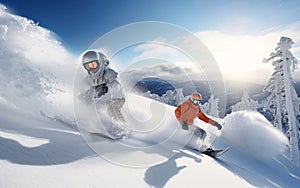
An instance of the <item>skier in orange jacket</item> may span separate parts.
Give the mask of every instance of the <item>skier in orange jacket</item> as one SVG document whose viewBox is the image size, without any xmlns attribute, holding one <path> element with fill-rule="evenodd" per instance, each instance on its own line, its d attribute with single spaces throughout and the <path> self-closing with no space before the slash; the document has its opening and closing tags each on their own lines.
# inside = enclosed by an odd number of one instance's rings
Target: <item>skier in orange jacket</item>
<svg viewBox="0 0 300 188">
<path fill-rule="evenodd" d="M 180 123 L 182 127 L 182 129 L 187 130 L 188 130 L 189 126 L 193 124 L 194 119 L 197 117 L 203 121 L 217 127 L 220 131 L 223 127 L 217 122 L 209 118 L 201 111 L 200 106 L 202 100 L 202 96 L 198 93 L 194 93 L 191 97 L 181 104 L 177 106 L 176 110 L 175 111 L 175 115 L 177 119 Z M 206 131 L 198 127 L 196 127 L 194 134 L 199 136 L 198 137 L 203 140 L 201 141 L 203 142 L 206 136 Z M 202 145 L 199 149 L 200 152 L 204 152 L 208 153 L 213 150 L 212 148 L 204 145 Z"/>
<path fill-rule="evenodd" d="M 197 117 L 205 122 L 217 127 L 220 131 L 222 128 L 222 126 L 220 124 L 213 120 L 209 118 L 201 111 L 200 106 L 202 100 L 202 96 L 198 93 L 194 93 L 191 97 L 183 103 L 178 106 L 177 107 L 175 111 L 175 116 L 182 126 L 182 127 L 184 130 L 188 130 L 188 126 L 192 125 L 195 118 Z"/>
</svg>

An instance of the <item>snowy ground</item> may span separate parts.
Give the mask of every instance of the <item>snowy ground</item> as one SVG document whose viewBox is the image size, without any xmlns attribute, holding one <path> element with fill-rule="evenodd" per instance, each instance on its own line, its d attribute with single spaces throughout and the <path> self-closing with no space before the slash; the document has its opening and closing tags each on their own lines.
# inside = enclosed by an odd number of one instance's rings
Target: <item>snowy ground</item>
<svg viewBox="0 0 300 188">
<path fill-rule="evenodd" d="M 201 154 L 191 148 L 196 147 L 196 141 L 191 132 L 185 133 L 180 130 L 173 114 L 174 108 L 142 97 L 133 98 L 129 95 L 124 113 L 129 123 L 129 127 L 135 130 L 134 134 L 122 142 L 114 142 L 101 138 L 89 138 L 78 132 L 73 120 L 72 83 L 74 76 L 76 58 L 61 46 L 53 36 L 45 29 L 38 26 L 28 19 L 17 16 L 6 11 L 0 4 L 0 153 L 0 187 L 7 188 L 23 187 L 27 188 L 52 187 L 173 187 L 271 187 L 297 188 L 300 184 L 300 170 L 292 166 L 287 156 L 286 139 L 273 128 L 269 124 L 262 116 L 249 112 L 240 112 L 219 120 L 225 124 L 221 136 L 214 138 L 220 134 L 216 130 L 198 121 L 194 122 L 199 126 L 206 128 L 215 136 L 209 137 L 214 143 L 214 148 L 233 146 L 226 154 L 217 160 Z"/>
<path fill-rule="evenodd" d="M 114 164 L 98 156 L 86 143 L 77 131 L 72 126 L 58 121 L 50 120 L 42 116 L 28 113 L 10 106 L 1 104 L 0 127 L 1 158 L 0 165 L 1 172 L 0 181 L 0 187 L 116 187 L 180 187 L 184 186 L 197 187 L 201 184 L 202 187 L 297 187 L 300 182 L 300 171 L 292 166 L 284 154 L 273 153 L 269 158 L 255 154 L 251 156 L 243 147 L 248 144 L 235 145 L 223 156 L 218 159 L 213 159 L 197 152 L 187 147 L 173 151 L 174 155 L 170 158 L 166 158 L 164 147 L 156 149 L 156 153 L 149 153 L 145 154 L 160 158 L 161 162 L 143 167 L 133 167 Z M 216 139 L 214 146 L 218 148 L 228 145 L 232 140 L 225 137 L 225 131 L 220 138 Z M 112 149 L 111 153 L 120 157 L 128 155 L 128 150 L 123 152 Z M 241 114 L 236 114 L 231 120 L 240 118 L 245 115 L 254 116 L 249 111 Z M 101 144 L 115 145 L 111 141 L 104 139 L 97 141 Z M 255 132 L 251 131 L 246 138 L 255 137 Z M 258 151 L 265 152 L 259 149 L 260 145 L 250 148 Z M 134 150 L 134 152 L 144 152 L 144 148 Z M 273 134 L 265 130 L 265 134 Z M 230 127 L 234 123 L 225 125 Z M 279 141 L 277 146 L 283 142 Z"/>
</svg>

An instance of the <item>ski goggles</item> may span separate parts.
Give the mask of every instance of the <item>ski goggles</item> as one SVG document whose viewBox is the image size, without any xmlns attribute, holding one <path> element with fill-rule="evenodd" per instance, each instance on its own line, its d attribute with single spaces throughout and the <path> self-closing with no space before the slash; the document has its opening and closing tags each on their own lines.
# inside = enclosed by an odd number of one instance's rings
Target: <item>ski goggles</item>
<svg viewBox="0 0 300 188">
<path fill-rule="evenodd" d="M 88 71 L 93 70 L 98 68 L 99 64 L 100 63 L 96 60 L 94 61 L 92 61 L 84 64 L 84 68 Z"/>
<path fill-rule="evenodd" d="M 201 100 L 199 100 L 191 98 L 192 103 L 196 105 L 200 105 L 201 104 Z"/>
</svg>

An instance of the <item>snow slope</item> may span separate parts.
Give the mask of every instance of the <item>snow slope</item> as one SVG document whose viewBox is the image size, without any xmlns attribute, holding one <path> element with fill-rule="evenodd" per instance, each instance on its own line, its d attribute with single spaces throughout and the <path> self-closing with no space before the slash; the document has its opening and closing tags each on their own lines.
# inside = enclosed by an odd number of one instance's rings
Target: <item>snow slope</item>
<svg viewBox="0 0 300 188">
<path fill-rule="evenodd" d="M 214 127 L 209 126 L 199 121 L 195 122 L 196 126 L 206 128 L 213 136 L 208 138 L 213 142 L 214 148 L 220 148 L 231 145 L 230 151 L 217 160 L 201 154 L 191 148 L 197 147 L 197 140 L 191 132 L 184 132 L 178 129 L 178 124 L 172 115 L 175 108 L 143 97 L 128 95 L 126 104 L 123 111 L 133 133 L 129 138 L 121 142 L 114 142 L 98 137 L 89 137 L 80 133 L 74 124 L 72 96 L 72 82 L 74 74 L 76 58 L 60 45 L 55 38 L 49 32 L 26 19 L 7 12 L 4 7 L 0 5 L 0 141 L 0 187 L 8 188 L 13 187 L 111 187 L 238 187 L 299 187 L 300 181 L 300 171 L 289 162 L 285 138 L 270 126 L 262 116 L 249 112 L 240 112 L 232 114 L 219 122 L 224 121 L 225 125 L 221 135 Z"/>
<path fill-rule="evenodd" d="M 300 182 L 300 174 L 299 169 L 294 168 L 287 158 L 285 152 L 274 154 L 267 159 L 249 155 L 248 151 L 241 146 L 234 145 L 225 155 L 218 159 L 213 159 L 197 152 L 189 147 L 178 147 L 171 151 L 168 144 L 157 147 L 153 150 L 146 147 L 150 138 L 158 141 L 167 133 L 144 135 L 143 139 L 140 133 L 135 137 L 128 138 L 130 146 L 122 150 L 118 148 L 120 143 L 95 137 L 94 143 L 102 146 L 102 150 L 107 155 L 98 156 L 86 143 L 77 131 L 69 124 L 51 120 L 39 115 L 35 115 L 1 103 L 0 108 L 0 141 L 1 145 L 0 160 L 1 175 L 0 180 L 0 187 L 118 187 L 180 187 L 184 186 L 195 187 L 201 186 L 206 187 L 285 187 L 297 187 Z M 225 130 L 235 125 L 227 122 L 225 117 L 226 126 L 222 135 L 215 140 L 214 147 L 219 148 L 229 145 L 231 141 L 226 138 Z M 247 112 L 237 113 L 232 119 L 239 119 L 244 115 L 252 116 L 254 114 Z M 135 104 L 136 106 L 143 105 L 148 105 L 150 101 L 145 100 L 144 104 Z M 254 131 L 246 133 L 252 136 L 257 135 Z M 138 147 L 132 148 L 132 143 L 139 143 Z M 143 161 L 147 162 L 142 166 L 136 167 Z M 172 127 L 172 124 L 162 124 L 166 127 Z M 173 137 L 173 141 L 178 144 L 178 140 Z M 272 134 L 272 131 L 265 131 L 266 134 Z M 130 157 L 132 163 L 127 162 Z M 257 152 L 261 151 L 257 146 Z M 165 108 L 175 108 L 167 106 Z M 168 114 L 171 118 L 173 114 Z M 172 156 L 167 153 L 172 152 Z M 151 163 L 151 158 L 155 158 Z"/>
</svg>

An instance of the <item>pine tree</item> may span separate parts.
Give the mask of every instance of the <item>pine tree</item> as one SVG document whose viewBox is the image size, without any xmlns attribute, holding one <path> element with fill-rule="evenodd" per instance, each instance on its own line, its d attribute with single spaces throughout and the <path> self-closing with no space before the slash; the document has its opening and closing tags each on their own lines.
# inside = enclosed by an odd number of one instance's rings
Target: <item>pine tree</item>
<svg viewBox="0 0 300 188">
<path fill-rule="evenodd" d="M 250 98 L 247 92 L 244 92 L 240 102 L 232 106 L 232 112 L 236 111 L 247 110 L 252 111 L 256 111 L 259 104 L 258 102 Z"/>
<path fill-rule="evenodd" d="M 299 166 L 300 161 L 299 150 L 299 124 L 296 118 L 296 114 L 298 106 L 293 104 L 297 104 L 298 99 L 294 88 L 292 84 L 292 73 L 296 67 L 298 61 L 292 54 L 289 50 L 292 46 L 293 42 L 291 38 L 285 37 L 281 37 L 277 47 L 275 48 L 275 52 L 271 53 L 269 58 L 264 60 L 264 62 L 268 62 L 272 60 L 272 64 L 274 67 L 274 71 L 266 87 L 265 86 L 265 91 L 269 91 L 271 93 L 267 100 L 267 106 L 274 109 L 275 115 L 275 120 L 276 126 L 280 127 L 287 126 L 287 131 L 284 131 L 289 139 L 289 143 L 291 158 L 295 165 Z M 282 118 L 284 125 L 280 125 Z"/>
<path fill-rule="evenodd" d="M 219 112 L 218 107 L 219 99 L 215 98 L 213 97 L 215 96 L 211 96 L 209 100 L 204 104 L 202 106 L 202 111 L 206 114 L 211 115 L 211 116 L 219 118 Z"/>
<path fill-rule="evenodd" d="M 267 92 L 271 93 L 270 94 L 267 99 L 267 103 L 265 105 L 265 109 L 270 109 L 268 110 L 274 111 L 274 127 L 275 127 L 281 131 L 284 132 L 283 125 L 282 126 L 283 115 L 284 115 L 282 102 L 283 100 L 282 93 L 284 93 L 283 74 L 279 73 L 278 71 L 274 71 L 274 72 L 269 80 L 268 84 L 265 87 L 263 91 Z M 280 64 L 279 68 L 281 66 Z"/>
<path fill-rule="evenodd" d="M 174 106 L 176 106 L 184 99 L 183 90 L 184 89 L 180 88 L 178 89 L 165 91 L 167 92 L 162 95 L 162 96 L 157 95 L 159 94 L 153 94 L 149 91 L 148 90 L 145 94 L 144 92 L 144 96 L 161 102 Z"/>
</svg>

